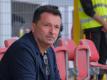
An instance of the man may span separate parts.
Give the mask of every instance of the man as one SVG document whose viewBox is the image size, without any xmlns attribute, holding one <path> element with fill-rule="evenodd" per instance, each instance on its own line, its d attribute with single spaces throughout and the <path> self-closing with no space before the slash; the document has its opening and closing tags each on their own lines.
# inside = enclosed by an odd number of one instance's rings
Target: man
<svg viewBox="0 0 107 80">
<path fill-rule="evenodd" d="M 106 52 L 107 47 L 105 35 L 107 30 L 107 12 L 106 14 L 107 9 L 106 4 L 107 6 L 107 0 L 78 0 L 80 1 L 79 4 L 79 12 L 80 18 L 81 28 L 83 29 L 87 39 L 91 39 L 95 44 L 97 49 L 98 49 L 100 58 L 99 61 L 99 63 L 104 64 L 106 64 L 107 56 L 107 50 Z M 99 80 L 101 80 L 102 76 L 99 76 Z"/>
<path fill-rule="evenodd" d="M 61 14 L 57 7 L 56 6 L 48 5 L 43 5 L 45 6 L 41 6 L 35 10 L 32 23 L 32 27 L 31 32 L 26 34 L 21 38 L 14 43 L 13 44 L 7 51 L 4 56 L 1 62 L 1 68 L 0 77 L 1 78 L 0 80 L 60 80 L 59 72 L 58 71 L 55 56 L 55 54 L 52 48 L 51 47 L 57 38 L 60 31 L 61 25 Z"/>
</svg>

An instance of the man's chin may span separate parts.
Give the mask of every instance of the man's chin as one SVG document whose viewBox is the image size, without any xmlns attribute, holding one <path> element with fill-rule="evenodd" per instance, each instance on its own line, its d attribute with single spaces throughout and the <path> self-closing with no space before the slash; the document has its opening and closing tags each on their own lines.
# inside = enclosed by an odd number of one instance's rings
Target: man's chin
<svg viewBox="0 0 107 80">
<path fill-rule="evenodd" d="M 48 42 L 48 45 L 53 45 L 54 42 L 52 41 L 53 42 Z"/>
</svg>

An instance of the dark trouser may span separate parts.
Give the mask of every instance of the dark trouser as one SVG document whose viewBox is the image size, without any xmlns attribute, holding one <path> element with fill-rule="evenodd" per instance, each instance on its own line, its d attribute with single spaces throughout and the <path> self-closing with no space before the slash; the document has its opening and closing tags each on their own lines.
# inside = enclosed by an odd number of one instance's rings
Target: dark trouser
<svg viewBox="0 0 107 80">
<path fill-rule="evenodd" d="M 99 52 L 100 60 L 99 58 L 99 63 L 104 64 L 106 64 L 107 56 L 107 36 L 106 38 L 107 33 L 103 33 L 105 32 L 101 31 L 101 28 L 94 28 L 92 29 L 88 29 L 84 30 L 84 32 L 86 36 L 86 38 L 92 40 L 95 44 L 95 45 Z M 99 80 L 101 80 L 102 76 L 103 76 L 101 72 L 100 75 L 98 77 Z"/>
</svg>

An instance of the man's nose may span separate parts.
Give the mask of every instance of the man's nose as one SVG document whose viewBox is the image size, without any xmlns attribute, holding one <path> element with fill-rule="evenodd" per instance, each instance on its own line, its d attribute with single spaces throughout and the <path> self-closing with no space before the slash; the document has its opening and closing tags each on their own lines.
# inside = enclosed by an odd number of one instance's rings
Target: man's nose
<svg viewBox="0 0 107 80">
<path fill-rule="evenodd" d="M 51 34 L 52 33 L 55 33 L 56 31 L 53 25 L 50 29 Z"/>
</svg>

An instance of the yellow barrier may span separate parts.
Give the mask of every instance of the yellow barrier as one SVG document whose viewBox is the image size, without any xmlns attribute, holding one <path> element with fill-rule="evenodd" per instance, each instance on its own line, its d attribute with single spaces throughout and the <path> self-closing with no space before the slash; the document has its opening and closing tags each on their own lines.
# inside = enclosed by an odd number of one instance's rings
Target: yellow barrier
<svg viewBox="0 0 107 80">
<path fill-rule="evenodd" d="M 73 33 L 72 31 L 73 36 L 73 40 L 78 44 L 81 37 L 80 31 L 81 33 L 80 24 L 79 18 L 79 14 L 78 10 L 79 12 L 78 7 L 78 0 L 74 0 L 74 12 L 73 23 L 73 27 L 72 25 L 73 29 Z"/>
<path fill-rule="evenodd" d="M 103 80 L 107 80 L 107 74 L 105 74 L 104 73 Z"/>
</svg>

